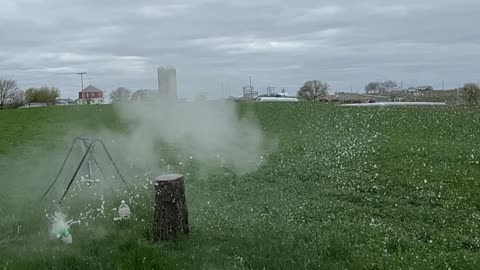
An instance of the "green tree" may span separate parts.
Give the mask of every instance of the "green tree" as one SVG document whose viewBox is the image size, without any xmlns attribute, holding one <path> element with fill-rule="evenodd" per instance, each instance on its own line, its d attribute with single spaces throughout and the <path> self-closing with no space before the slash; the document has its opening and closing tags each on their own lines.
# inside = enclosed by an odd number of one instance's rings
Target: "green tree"
<svg viewBox="0 0 480 270">
<path fill-rule="evenodd" d="M 0 109 L 3 109 L 5 104 L 7 101 L 7 100 L 11 98 L 12 93 L 18 89 L 15 80 L 10 80 L 0 79 Z"/>
<path fill-rule="evenodd" d="M 472 83 L 466 83 L 462 89 L 463 95 L 464 100 L 466 105 L 471 106 L 478 106 L 480 103 L 480 88 L 478 84 Z"/>
<path fill-rule="evenodd" d="M 25 91 L 25 97 L 28 102 L 41 102 L 54 105 L 56 100 L 60 95 L 60 92 L 58 88 L 44 86 L 40 88 L 30 88 Z"/>
<path fill-rule="evenodd" d="M 120 87 L 118 88 L 110 94 L 110 97 L 112 101 L 112 103 L 124 102 L 128 102 L 130 100 L 131 96 L 131 92 L 128 88 L 122 87 Z"/>
<path fill-rule="evenodd" d="M 314 80 L 312 81 L 308 81 L 304 83 L 304 84 L 297 93 L 297 97 L 301 99 L 309 101 L 313 101 L 320 97 L 325 96 L 328 94 L 329 86 L 327 83 L 322 83 L 322 82 L 318 80 Z"/>
</svg>

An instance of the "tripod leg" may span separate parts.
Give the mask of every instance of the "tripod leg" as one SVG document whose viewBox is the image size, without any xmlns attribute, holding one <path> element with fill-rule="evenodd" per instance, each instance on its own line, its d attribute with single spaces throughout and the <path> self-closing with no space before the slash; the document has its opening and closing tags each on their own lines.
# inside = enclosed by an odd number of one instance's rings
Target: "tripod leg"
<svg viewBox="0 0 480 270">
<path fill-rule="evenodd" d="M 57 174 L 54 180 L 43 195 L 42 196 L 40 200 L 43 200 L 46 196 L 51 190 L 58 180 L 58 179 L 62 172 L 71 153 L 73 149 L 74 145 L 80 138 L 75 138 L 72 143 L 68 152 L 62 164 L 60 169 Z"/>
<path fill-rule="evenodd" d="M 120 177 L 123 183 L 130 194 L 131 195 L 133 194 L 130 189 L 126 181 L 123 176 L 120 172 L 116 164 L 113 160 L 113 159 L 105 145 L 104 142 L 98 139 L 96 141 L 100 142 L 104 149 L 107 155 L 107 156 L 111 162 L 115 169 L 117 173 Z"/>
<path fill-rule="evenodd" d="M 87 156 L 94 143 L 93 141 L 88 147 L 87 150 L 83 156 L 71 179 L 70 180 L 67 187 L 62 196 L 60 199 L 59 203 L 62 203 L 71 186 L 72 185 L 74 180 L 77 175 Z"/>
<path fill-rule="evenodd" d="M 92 166 L 91 161 L 93 157 L 93 149 L 94 151 L 93 147 L 89 152 L 89 154 L 87 162 L 87 173 L 89 178 L 92 179 L 93 179 Z M 82 139 L 81 138 L 83 147 L 82 147 L 85 152 L 87 152 L 86 150 L 88 147 L 87 141 L 88 142 L 92 140 L 84 139 Z"/>
</svg>

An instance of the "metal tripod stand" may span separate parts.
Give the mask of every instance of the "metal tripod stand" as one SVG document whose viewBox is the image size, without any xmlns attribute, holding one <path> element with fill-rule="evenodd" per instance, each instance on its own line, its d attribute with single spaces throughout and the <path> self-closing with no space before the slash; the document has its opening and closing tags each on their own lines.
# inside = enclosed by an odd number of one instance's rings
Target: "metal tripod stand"
<svg viewBox="0 0 480 270">
<path fill-rule="evenodd" d="M 54 180 L 43 195 L 42 194 L 41 201 L 45 198 L 57 182 L 71 154 L 76 143 L 80 143 L 84 153 L 80 162 L 77 167 L 59 201 L 59 205 L 63 202 L 75 179 L 83 164 L 86 163 L 89 178 L 92 178 L 93 172 L 92 168 L 94 164 L 98 168 L 104 179 L 107 179 L 102 168 L 99 164 L 94 155 L 95 144 L 100 144 L 105 152 L 109 160 L 129 193 L 132 194 L 130 189 L 122 174 L 120 172 L 110 153 L 102 140 L 98 139 L 82 137 L 76 137 L 73 141 L 67 154 Z M 85 180 L 89 186 L 96 180 L 89 179 Z"/>
</svg>

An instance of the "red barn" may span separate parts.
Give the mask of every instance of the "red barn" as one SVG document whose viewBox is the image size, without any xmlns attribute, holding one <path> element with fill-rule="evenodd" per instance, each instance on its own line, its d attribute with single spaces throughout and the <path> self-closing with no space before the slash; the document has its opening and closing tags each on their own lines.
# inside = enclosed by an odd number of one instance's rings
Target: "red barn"
<svg viewBox="0 0 480 270">
<path fill-rule="evenodd" d="M 79 98 L 77 101 L 78 104 L 103 104 L 104 102 L 103 91 L 91 85 L 79 92 Z"/>
</svg>

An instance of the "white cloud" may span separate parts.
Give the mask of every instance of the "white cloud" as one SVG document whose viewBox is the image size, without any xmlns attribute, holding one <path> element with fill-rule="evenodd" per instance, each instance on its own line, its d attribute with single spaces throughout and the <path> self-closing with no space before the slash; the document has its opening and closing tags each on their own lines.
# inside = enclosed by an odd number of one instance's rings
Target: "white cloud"
<svg viewBox="0 0 480 270">
<path fill-rule="evenodd" d="M 302 42 L 298 41 L 286 41 L 264 40 L 254 40 L 250 41 L 227 44 L 223 44 L 217 47 L 217 49 L 224 50 L 229 54 L 240 54 L 263 53 L 265 52 L 270 53 L 275 52 L 298 51 L 303 49 L 308 46 Z"/>
<path fill-rule="evenodd" d="M 202 38 L 191 40 L 192 44 L 205 47 L 212 50 L 222 51 L 228 54 L 240 54 L 261 53 L 265 52 L 269 53 L 274 52 L 299 51 L 309 46 L 302 41 L 282 40 L 272 40 L 263 38 L 245 37 L 235 37 L 218 37 Z"/>
<path fill-rule="evenodd" d="M 154 17 L 168 17 L 177 16 L 182 13 L 189 10 L 189 9 L 193 8 L 193 5 L 187 4 L 172 4 L 168 5 L 162 4 L 157 4 L 153 5 L 150 5 L 142 6 L 136 10 L 136 13 L 141 16 Z"/>
</svg>

